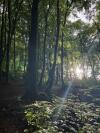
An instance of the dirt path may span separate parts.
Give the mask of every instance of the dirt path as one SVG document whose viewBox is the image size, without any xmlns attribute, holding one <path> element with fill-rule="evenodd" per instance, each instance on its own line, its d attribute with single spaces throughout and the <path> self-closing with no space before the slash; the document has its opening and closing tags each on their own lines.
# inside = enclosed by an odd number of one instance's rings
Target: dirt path
<svg viewBox="0 0 100 133">
<path fill-rule="evenodd" d="M 23 130 L 24 125 L 23 127 L 23 121 L 22 121 L 24 113 L 21 108 L 22 105 L 21 104 L 18 100 L 18 97 L 22 96 L 24 93 L 24 88 L 23 84 L 15 81 L 16 82 L 11 82 L 7 84 L 5 83 L 0 83 L 0 133 L 21 133 L 25 132 Z"/>
</svg>

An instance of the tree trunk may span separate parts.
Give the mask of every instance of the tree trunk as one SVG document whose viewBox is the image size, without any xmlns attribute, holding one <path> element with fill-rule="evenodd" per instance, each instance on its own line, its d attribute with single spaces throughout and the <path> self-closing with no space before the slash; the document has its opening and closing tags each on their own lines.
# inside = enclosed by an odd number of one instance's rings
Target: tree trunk
<svg viewBox="0 0 100 133">
<path fill-rule="evenodd" d="M 96 81 L 96 79 L 94 69 L 94 63 L 93 65 L 91 59 L 88 55 L 88 59 L 91 67 L 92 73 L 92 75 L 95 81 Z M 93 60 L 93 57 L 92 58 Z"/>
<path fill-rule="evenodd" d="M 10 50 L 11 38 L 11 0 L 8 0 L 8 28 L 9 26 L 8 36 L 7 47 L 6 54 L 6 80 L 8 83 L 9 70 L 10 54 Z"/>
<path fill-rule="evenodd" d="M 13 58 L 14 70 L 14 75 L 16 75 L 16 48 L 15 37 L 15 33 L 14 36 L 14 45 L 13 49 L 14 47 Z"/>
<path fill-rule="evenodd" d="M 1 30 L 0 43 L 0 81 L 2 77 L 2 65 L 3 51 L 3 42 L 4 28 L 4 22 L 5 14 L 4 16 L 5 12 L 5 0 L 3 2 L 3 8 L 2 17 Z"/>
<path fill-rule="evenodd" d="M 45 59 L 46 49 L 46 45 L 47 31 L 47 26 L 48 12 L 50 10 L 47 10 L 47 12 L 45 16 L 45 33 L 44 40 L 43 53 L 43 65 L 42 72 L 40 78 L 39 87 L 42 86 L 43 76 L 44 78 L 45 66 Z"/>
<path fill-rule="evenodd" d="M 27 42 L 25 42 L 25 46 L 23 47 L 25 47 L 24 54 L 24 73 L 26 73 L 26 69 L 27 59 L 27 54 L 26 56 L 27 52 Z"/>
<path fill-rule="evenodd" d="M 23 1 L 24 0 L 20 0 L 22 1 L 19 3 L 17 11 L 15 12 L 15 16 L 17 16 L 13 19 L 12 20 L 11 9 L 11 0 L 8 0 L 8 35 L 7 44 L 6 57 L 6 80 L 8 83 L 9 75 L 9 70 L 10 56 L 10 51 L 12 39 L 13 35 L 15 31 L 16 26 L 18 19 L 19 12 L 21 7 L 21 5 Z"/>
<path fill-rule="evenodd" d="M 63 60 L 64 54 L 63 43 L 63 39 L 64 35 L 62 31 L 62 39 L 61 52 L 61 77 L 62 89 L 64 86 L 63 73 Z"/>
<path fill-rule="evenodd" d="M 59 12 L 60 14 L 59 9 L 59 0 L 57 0 L 57 22 L 56 35 L 56 40 L 54 50 L 54 60 L 53 65 L 49 73 L 49 77 L 47 83 L 46 91 L 49 96 L 51 92 L 51 88 L 53 84 L 54 76 L 55 69 L 57 57 L 58 46 L 59 36 L 60 22 L 60 17 Z"/>
<path fill-rule="evenodd" d="M 63 64 L 64 60 L 63 62 L 64 58 L 64 34 L 62 30 L 61 43 L 62 41 L 61 50 L 61 77 L 62 89 L 64 87 L 64 83 L 63 74 Z M 65 27 L 66 21 L 67 12 L 66 10 L 64 17 L 63 29 Z M 67 61 L 67 63 L 68 63 L 68 62 Z"/>
<path fill-rule="evenodd" d="M 32 14 L 31 18 L 32 16 L 31 25 L 31 32 L 28 48 L 28 63 L 26 79 L 27 79 L 26 82 L 27 88 L 26 93 L 26 97 L 29 99 L 36 99 L 37 97 L 37 90 L 36 85 L 37 87 L 36 72 L 36 66 L 37 68 L 36 63 L 36 53 L 37 49 L 36 51 L 37 47 L 37 34 L 38 18 L 38 8 L 39 0 L 33 0 L 32 9 Z"/>
</svg>

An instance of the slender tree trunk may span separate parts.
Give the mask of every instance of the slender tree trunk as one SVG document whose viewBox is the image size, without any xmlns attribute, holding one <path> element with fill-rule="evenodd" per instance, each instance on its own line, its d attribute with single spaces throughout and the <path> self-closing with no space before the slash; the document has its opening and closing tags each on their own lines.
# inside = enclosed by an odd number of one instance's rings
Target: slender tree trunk
<svg viewBox="0 0 100 133">
<path fill-rule="evenodd" d="M 13 35 L 15 31 L 16 26 L 18 19 L 18 14 L 20 10 L 21 5 L 23 1 L 24 0 L 21 0 L 21 1 L 18 6 L 18 10 L 16 11 L 15 16 L 16 16 L 14 20 L 13 18 L 11 21 L 11 0 L 8 0 L 8 37 L 7 44 L 6 57 L 6 80 L 8 83 L 9 75 L 9 70 L 10 56 L 10 49 Z"/>
<path fill-rule="evenodd" d="M 64 58 L 64 34 L 62 30 L 61 43 L 62 41 L 61 50 L 61 77 L 62 89 L 64 87 L 64 83 L 63 74 L 63 70 L 64 60 L 63 62 Z M 64 29 L 66 22 L 67 12 L 66 10 L 64 17 L 63 27 Z M 67 61 L 67 63 L 68 63 L 68 62 Z"/>
<path fill-rule="evenodd" d="M 6 25 L 7 21 L 7 14 L 6 13 L 7 7 L 5 5 L 5 9 L 4 20 L 4 29 L 3 42 L 2 46 L 3 50 L 2 48 L 2 54 L 1 52 L 2 56 L 0 63 L 0 69 L 1 73 L 0 71 L 1 75 L 2 77 L 2 69 L 5 69 L 3 68 L 2 67 L 2 63 L 4 59 L 5 55 L 6 56 L 7 42 L 7 23 Z M 2 31 L 2 33 L 3 33 L 3 32 Z M 1 36 L 1 38 L 2 38 L 2 37 Z"/>
<path fill-rule="evenodd" d="M 61 43 L 62 41 L 61 50 L 61 77 L 62 89 L 64 87 L 64 83 L 63 72 L 63 66 L 64 68 L 63 64 L 64 65 L 63 61 L 64 63 L 63 59 L 64 61 L 64 46 L 63 48 L 64 44 L 64 34 L 62 30 Z M 68 12 L 68 11 L 72 5 L 73 1 L 71 1 L 70 5 L 68 1 L 66 2 L 67 6 L 67 9 L 64 15 L 63 28 L 65 27 L 66 22 L 66 18 L 69 13 Z M 67 59 L 67 63 L 68 65 L 68 61 Z M 67 58 L 68 58 L 68 57 L 67 56 Z M 68 68 L 67 67 L 67 69 L 68 69 Z"/>
<path fill-rule="evenodd" d="M 7 47 L 6 54 L 6 80 L 8 83 L 9 70 L 10 54 L 10 50 L 11 38 L 11 0 L 8 0 L 8 28 L 9 26 L 8 36 Z"/>
<path fill-rule="evenodd" d="M 6 36 L 3 35 L 5 39 L 4 40 L 5 45 L 4 45 L 3 49 L 5 50 L 2 50 L 2 58 L 0 60 L 0 68 L 2 66 L 2 62 L 6 54 L 6 81 L 8 82 L 9 69 L 10 55 L 10 50 L 12 38 L 15 31 L 16 26 L 18 18 L 18 14 L 20 10 L 21 5 L 23 1 L 24 0 L 20 0 L 22 1 L 19 3 L 17 11 L 15 13 L 15 17 L 16 15 L 15 19 L 12 19 L 11 21 L 11 16 L 12 18 L 11 13 L 11 0 L 9 0 L 7 1 L 8 7 L 7 5 L 8 10 L 8 14 L 5 13 L 4 18 L 5 16 L 5 22 L 2 24 L 5 24 L 5 30 L 4 28 L 5 32 L 4 31 L 5 35 Z M 6 32 L 6 15 L 8 18 L 8 26 L 7 24 L 8 28 L 8 32 Z M 7 44 L 6 41 L 6 37 L 7 39 Z M 7 33 L 7 37 L 6 35 Z"/>
<path fill-rule="evenodd" d="M 59 36 L 60 22 L 60 16 L 59 12 L 60 14 L 59 9 L 59 0 L 57 0 L 57 22 L 56 35 L 56 40 L 54 50 L 54 60 L 53 65 L 49 73 L 49 77 L 47 82 L 47 86 L 46 91 L 50 96 L 51 90 L 51 88 L 53 84 L 54 76 L 55 69 L 57 57 L 58 46 Z"/>
<path fill-rule="evenodd" d="M 61 52 L 61 77 L 62 89 L 64 87 L 64 83 L 63 74 L 63 61 L 64 55 L 63 42 L 64 35 L 62 31 L 62 39 Z"/>
<path fill-rule="evenodd" d="M 42 81 L 44 76 L 45 68 L 45 59 L 46 49 L 46 45 L 47 31 L 47 26 L 48 12 L 50 10 L 48 10 L 45 16 L 45 33 L 44 40 L 43 53 L 43 65 L 42 72 L 40 78 L 39 87 L 42 86 Z"/>
<path fill-rule="evenodd" d="M 0 43 L 0 79 L 1 81 L 2 71 L 2 65 L 3 51 L 3 43 L 4 29 L 4 21 L 5 15 L 4 17 L 5 9 L 5 0 L 3 2 L 3 6 L 2 19 L 1 30 Z"/>
<path fill-rule="evenodd" d="M 41 51 L 41 47 L 40 34 L 38 30 L 37 37 L 37 63 L 38 67 L 40 66 L 41 68 L 41 54 L 39 53 L 43 53 Z M 37 83 L 39 87 L 40 78 L 41 74 L 39 70 L 40 70 L 40 67 L 39 69 L 37 72 L 37 79 L 38 83 Z"/>
<path fill-rule="evenodd" d="M 91 67 L 92 73 L 92 75 L 95 81 L 96 81 L 96 79 L 94 71 L 94 63 L 93 66 L 90 58 L 88 55 L 88 59 Z"/>
<path fill-rule="evenodd" d="M 48 67 L 47 65 L 48 72 L 48 76 L 49 74 L 50 69 L 51 71 L 51 65 L 52 67 L 51 62 L 51 55 L 50 51 L 51 47 L 49 41 L 50 41 L 48 38 L 48 44 L 49 42 L 48 46 L 49 47 L 48 58 Z"/>
<path fill-rule="evenodd" d="M 55 85 L 59 84 L 58 83 L 58 66 L 56 64 L 55 73 Z"/>
<path fill-rule="evenodd" d="M 27 44 L 25 42 L 25 46 L 24 57 L 24 74 L 26 72 L 26 68 L 27 60 L 27 54 L 26 56 L 27 50 L 27 45 L 26 47 Z"/>
<path fill-rule="evenodd" d="M 15 40 L 16 42 L 15 37 L 15 33 L 14 36 L 14 49 L 13 56 L 14 56 L 13 59 L 14 69 L 14 73 L 16 76 L 16 44 Z"/>
<path fill-rule="evenodd" d="M 45 33 L 44 40 L 43 53 L 43 66 L 41 76 L 40 75 L 39 87 L 42 86 L 42 82 L 44 77 L 46 64 L 46 58 L 45 60 L 46 51 L 46 47 L 47 33 L 48 24 L 47 20 L 48 22 L 48 17 L 50 9 L 51 8 L 50 1 L 49 2 L 49 8 L 48 8 L 46 13 L 45 14 Z"/>
</svg>

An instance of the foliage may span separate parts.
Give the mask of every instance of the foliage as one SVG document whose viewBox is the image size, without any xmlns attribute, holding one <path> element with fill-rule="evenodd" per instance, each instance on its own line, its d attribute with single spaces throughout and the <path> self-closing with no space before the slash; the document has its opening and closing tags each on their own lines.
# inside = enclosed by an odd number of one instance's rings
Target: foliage
<svg viewBox="0 0 100 133">
<path fill-rule="evenodd" d="M 32 106 L 27 106 L 25 112 L 25 116 L 28 122 L 28 125 L 33 125 L 37 127 L 35 128 L 41 130 L 36 132 L 38 133 L 45 132 L 47 131 L 50 132 L 54 131 L 53 132 L 56 130 L 52 127 L 51 121 L 50 123 L 50 118 L 52 111 L 52 105 L 50 103 L 46 102 L 40 102 L 36 101 L 36 102 L 31 105 Z"/>
<path fill-rule="evenodd" d="M 34 124 L 37 128 L 38 127 L 35 132 L 38 133 L 43 133 L 45 132 L 52 133 L 50 132 L 55 133 L 61 130 L 62 132 L 63 130 L 63 124 L 66 121 L 69 126 L 69 130 L 77 130 L 78 133 L 88 132 L 95 133 L 97 130 L 99 133 L 100 128 L 98 127 L 100 126 L 99 119 L 100 119 L 99 116 L 100 107 L 96 108 L 94 104 L 88 104 L 85 102 L 79 103 L 81 102 L 74 102 L 72 97 L 72 99 L 64 100 L 66 101 L 62 102 L 62 99 L 56 97 L 53 101 L 53 103 L 43 102 L 38 102 L 34 103 L 31 105 L 26 107 L 26 108 L 25 112 L 28 123 L 32 127 Z M 66 130 L 67 132 L 68 128 L 66 125 Z M 78 126 L 78 130 L 77 128 L 74 128 Z M 75 120 L 75 124 L 74 122 Z M 74 124 L 76 125 L 73 125 Z"/>
</svg>

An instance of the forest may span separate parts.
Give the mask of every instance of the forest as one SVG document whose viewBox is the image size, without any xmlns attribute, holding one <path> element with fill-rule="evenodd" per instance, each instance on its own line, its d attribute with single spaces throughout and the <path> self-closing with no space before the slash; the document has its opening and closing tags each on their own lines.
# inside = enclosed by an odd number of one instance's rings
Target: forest
<svg viewBox="0 0 100 133">
<path fill-rule="evenodd" d="M 0 0 L 0 133 L 100 133 L 100 1 L 98 0 Z"/>
</svg>

